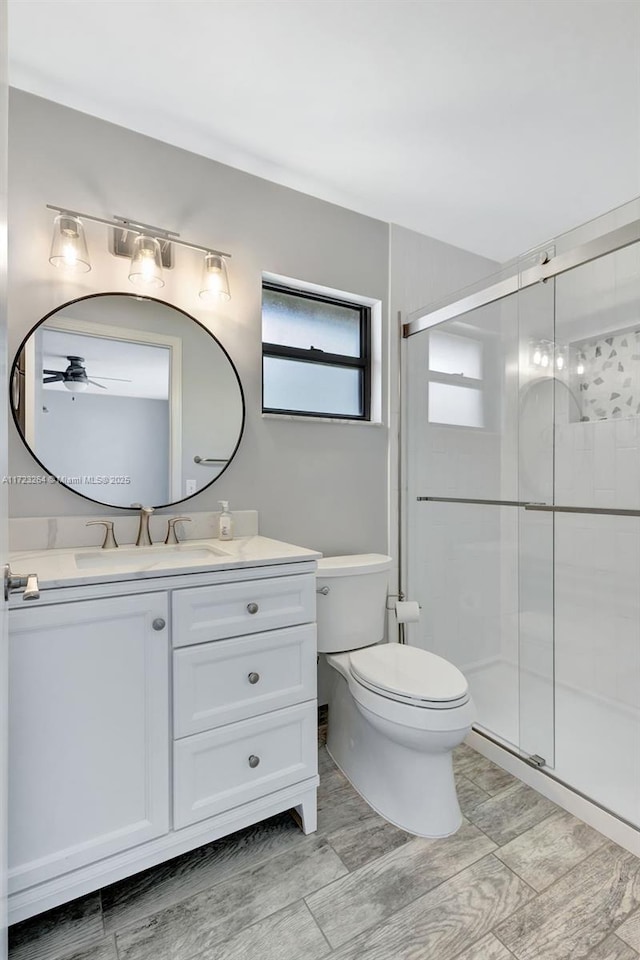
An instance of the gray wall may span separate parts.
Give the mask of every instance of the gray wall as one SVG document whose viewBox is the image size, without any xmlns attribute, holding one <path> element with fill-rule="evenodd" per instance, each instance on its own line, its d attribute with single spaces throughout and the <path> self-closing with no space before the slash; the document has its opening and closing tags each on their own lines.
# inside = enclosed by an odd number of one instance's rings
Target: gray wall
<svg viewBox="0 0 640 960">
<path fill-rule="evenodd" d="M 126 215 L 179 231 L 185 239 L 230 251 L 231 302 L 211 310 L 197 296 L 202 258 L 187 250 L 176 250 L 176 269 L 168 273 L 161 296 L 195 316 L 219 337 L 238 367 L 247 403 L 247 426 L 237 457 L 217 484 L 188 502 L 197 510 L 215 509 L 219 498 L 229 499 L 232 507 L 259 509 L 261 533 L 332 553 L 387 550 L 387 426 L 349 425 L 261 418 L 261 271 L 269 271 L 383 301 L 383 343 L 387 343 L 388 225 L 19 91 L 10 92 L 10 338 L 12 352 L 32 325 L 62 302 L 97 291 L 133 291 L 127 277 L 127 261 L 108 254 L 106 227 L 86 225 L 93 270 L 70 282 L 48 264 L 53 216 L 44 206 L 48 202 L 99 215 Z M 57 486 L 11 488 L 12 516 L 108 514 L 109 509 L 93 504 Z M 41 473 L 11 426 L 10 473 Z M 386 351 L 383 360 L 383 383 L 387 376 Z M 388 409 L 386 388 L 382 411 Z"/>
<path fill-rule="evenodd" d="M 247 407 L 245 434 L 237 456 L 220 480 L 185 504 L 186 510 L 216 510 L 218 499 L 228 499 L 236 509 L 259 509 L 261 533 L 332 553 L 397 550 L 397 476 L 398 362 L 397 313 L 405 313 L 488 273 L 495 265 L 481 257 L 401 228 L 393 227 L 391 244 L 389 225 L 244 173 L 98 119 L 14 90 L 10 100 L 10 348 L 13 353 L 32 324 L 63 302 L 98 291 L 134 291 L 127 278 L 128 262 L 108 254 L 106 227 L 86 224 L 93 270 L 70 281 L 48 264 L 53 216 L 44 206 L 48 202 L 99 215 L 126 215 L 179 231 L 185 239 L 230 251 L 231 302 L 211 309 L 197 297 L 202 258 L 189 250 L 176 249 L 176 269 L 165 273 L 166 285 L 157 295 L 191 314 L 213 332 L 228 350 L 241 376 Z M 382 426 L 268 418 L 261 416 L 261 272 L 278 274 L 382 301 Z M 109 510 L 55 486 L 10 488 L 10 507 L 12 516 L 108 514 Z M 11 427 L 9 472 L 22 475 L 41 472 Z M 391 295 L 391 329 L 387 309 Z"/>
<path fill-rule="evenodd" d="M 87 496 L 129 506 L 135 502 L 152 505 L 166 502 L 168 490 L 168 461 L 169 409 L 166 400 L 99 395 L 90 393 L 74 395 L 68 391 L 43 391 L 46 412 L 40 411 L 36 418 L 37 451 L 40 458 L 56 476 L 74 478 L 69 484 Z M 106 477 L 129 477 L 129 484 L 114 483 L 107 486 L 89 480 L 77 482 L 76 477 Z"/>
<path fill-rule="evenodd" d="M 194 462 L 195 456 L 227 459 L 236 447 L 242 423 L 242 398 L 233 369 L 217 343 L 204 330 L 181 313 L 152 302 L 125 297 L 105 297 L 75 305 L 63 311 L 63 316 L 131 329 L 173 336 L 181 340 L 182 360 L 182 495 L 186 495 L 185 482 L 188 478 L 195 480 L 199 491 L 212 477 L 212 467 L 197 466 Z M 135 496 L 134 501 L 164 502 L 147 496 Z"/>
</svg>

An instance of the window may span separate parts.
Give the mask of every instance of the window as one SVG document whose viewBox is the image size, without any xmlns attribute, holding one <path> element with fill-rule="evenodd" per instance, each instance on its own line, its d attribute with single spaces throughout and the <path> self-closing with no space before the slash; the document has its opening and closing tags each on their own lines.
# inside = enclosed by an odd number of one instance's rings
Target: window
<svg viewBox="0 0 640 960">
<path fill-rule="evenodd" d="M 271 282 L 264 280 L 263 285 L 263 412 L 356 420 L 370 420 L 371 368 L 371 308 L 363 304 Z"/>
<path fill-rule="evenodd" d="M 483 388 L 483 345 L 480 340 L 436 330 L 429 333 L 429 350 L 428 419 L 430 423 L 481 428 L 486 427 Z"/>
</svg>

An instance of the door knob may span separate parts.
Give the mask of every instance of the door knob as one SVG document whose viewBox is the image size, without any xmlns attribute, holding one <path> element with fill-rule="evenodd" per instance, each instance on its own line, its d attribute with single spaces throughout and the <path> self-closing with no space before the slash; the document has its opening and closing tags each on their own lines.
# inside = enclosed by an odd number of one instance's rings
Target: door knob
<svg viewBox="0 0 640 960">
<path fill-rule="evenodd" d="M 250 684 L 254 685 L 258 683 L 260 679 L 260 675 L 256 672 L 250 672 L 248 675 L 248 679 Z"/>
<path fill-rule="evenodd" d="M 251 755 L 248 759 L 249 766 L 252 768 L 256 768 L 259 764 L 260 763 L 260 759 L 259 757 L 255 755 Z"/>
<path fill-rule="evenodd" d="M 166 625 L 166 621 L 162 618 L 155 618 L 152 623 L 152 626 L 155 631 L 162 631 Z"/>
<path fill-rule="evenodd" d="M 254 602 L 252 602 L 247 605 L 247 611 L 251 614 L 255 614 L 258 612 L 259 608 L 258 604 Z"/>
</svg>

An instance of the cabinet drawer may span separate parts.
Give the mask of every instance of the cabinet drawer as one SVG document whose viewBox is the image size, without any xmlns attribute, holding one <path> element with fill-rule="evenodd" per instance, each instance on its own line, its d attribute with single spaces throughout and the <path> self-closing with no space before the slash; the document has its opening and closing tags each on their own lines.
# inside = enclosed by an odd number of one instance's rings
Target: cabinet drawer
<svg viewBox="0 0 640 960">
<path fill-rule="evenodd" d="M 301 626 L 174 650 L 174 737 L 179 738 L 316 698 L 316 629 L 314 623 Z"/>
<path fill-rule="evenodd" d="M 173 643 L 175 647 L 190 645 L 315 621 L 315 575 L 306 574 L 192 588 L 175 591 L 173 598 Z"/>
<path fill-rule="evenodd" d="M 174 828 L 181 828 L 316 775 L 317 771 L 317 708 L 314 702 L 291 707 L 183 739 L 174 742 Z"/>
</svg>

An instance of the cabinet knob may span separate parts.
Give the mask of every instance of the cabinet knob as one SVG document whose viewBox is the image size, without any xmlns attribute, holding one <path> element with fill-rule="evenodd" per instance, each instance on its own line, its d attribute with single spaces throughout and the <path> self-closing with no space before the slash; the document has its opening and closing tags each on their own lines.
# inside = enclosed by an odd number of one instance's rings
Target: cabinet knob
<svg viewBox="0 0 640 960">
<path fill-rule="evenodd" d="M 162 631 L 166 625 L 166 621 L 162 618 L 155 618 L 152 623 L 152 626 L 155 631 Z"/>
<path fill-rule="evenodd" d="M 259 608 L 258 604 L 254 602 L 252 602 L 247 605 L 247 610 L 249 614 L 255 614 L 258 612 Z"/>
<path fill-rule="evenodd" d="M 260 763 L 260 759 L 259 757 L 255 755 L 251 755 L 248 759 L 249 766 L 252 768 L 256 768 L 259 764 Z"/>
<path fill-rule="evenodd" d="M 248 676 L 248 679 L 250 684 L 254 685 L 258 683 L 260 679 L 260 677 L 259 673 L 255 672 L 250 672 Z"/>
</svg>

